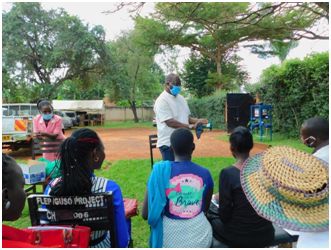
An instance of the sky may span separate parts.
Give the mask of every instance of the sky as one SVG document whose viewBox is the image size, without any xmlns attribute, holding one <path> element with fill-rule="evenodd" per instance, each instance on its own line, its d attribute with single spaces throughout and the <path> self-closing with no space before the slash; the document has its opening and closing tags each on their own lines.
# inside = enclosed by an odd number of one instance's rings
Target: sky
<svg viewBox="0 0 331 250">
<path fill-rule="evenodd" d="M 92 25 L 102 25 L 106 32 L 106 40 L 113 40 L 120 35 L 121 32 L 133 29 L 134 23 L 129 14 L 126 8 L 119 11 L 108 15 L 101 12 L 109 10 L 114 10 L 116 3 L 112 2 L 43 2 L 41 6 L 47 10 L 63 7 L 69 14 L 77 16 L 83 21 Z M 243 59 L 241 66 L 248 72 L 249 76 L 248 82 L 253 83 L 257 82 L 263 70 L 273 64 L 279 64 L 279 60 L 275 57 L 267 59 L 260 59 L 246 48 L 241 47 L 237 53 Z M 329 51 L 329 40 L 315 40 L 303 39 L 299 41 L 299 46 L 290 51 L 287 59 L 295 58 L 299 58 L 301 59 L 313 52 Z M 162 67 L 166 74 L 169 73 L 169 56 L 161 55 L 157 55 L 155 59 L 158 64 Z M 177 59 L 179 69 L 181 69 L 185 60 L 189 57 L 190 49 L 180 49 Z M 140 13 L 142 15 L 146 15 L 152 12 L 154 4 L 151 1 L 145 4 Z M 9 3 L 2 3 L 2 9 L 6 11 L 10 10 L 11 4 Z M 327 26 L 327 22 L 322 25 L 324 31 Z"/>
</svg>

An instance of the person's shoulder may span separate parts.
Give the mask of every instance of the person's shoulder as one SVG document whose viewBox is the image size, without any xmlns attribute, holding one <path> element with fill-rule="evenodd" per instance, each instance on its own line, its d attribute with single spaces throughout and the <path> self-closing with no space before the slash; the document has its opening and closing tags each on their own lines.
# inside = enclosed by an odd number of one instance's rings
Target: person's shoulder
<svg viewBox="0 0 331 250">
<path fill-rule="evenodd" d="M 156 101 L 159 101 L 165 99 L 167 97 L 167 93 L 165 90 L 161 92 L 157 98 Z"/>
<path fill-rule="evenodd" d="M 231 176 L 236 175 L 240 173 L 239 169 L 235 168 L 237 167 L 231 166 L 227 166 L 229 167 L 223 168 L 220 172 L 220 174 L 224 176 Z"/>
<path fill-rule="evenodd" d="M 42 115 L 40 114 L 36 115 L 33 119 L 33 120 L 37 121 L 41 119 Z"/>
<path fill-rule="evenodd" d="M 166 94 L 164 90 L 157 98 L 155 101 L 154 107 L 155 105 L 159 105 L 161 103 L 166 102 L 166 98 L 167 98 L 165 94 Z"/>
<path fill-rule="evenodd" d="M 53 117 L 54 120 L 56 121 L 63 120 L 61 119 L 63 118 L 58 115 L 54 114 Z"/>
<path fill-rule="evenodd" d="M 102 182 L 106 184 L 106 191 L 114 191 L 121 188 L 120 187 L 115 181 L 102 177 L 99 177 L 95 176 L 93 178 L 95 183 L 102 183 Z"/>
<path fill-rule="evenodd" d="M 312 155 L 319 159 L 325 161 L 328 165 L 329 161 L 329 145 L 327 145 L 321 148 Z"/>
<path fill-rule="evenodd" d="M 209 169 L 203 166 L 197 164 L 193 162 L 190 162 L 191 165 L 196 169 L 204 174 L 210 174 L 210 173 Z"/>
</svg>

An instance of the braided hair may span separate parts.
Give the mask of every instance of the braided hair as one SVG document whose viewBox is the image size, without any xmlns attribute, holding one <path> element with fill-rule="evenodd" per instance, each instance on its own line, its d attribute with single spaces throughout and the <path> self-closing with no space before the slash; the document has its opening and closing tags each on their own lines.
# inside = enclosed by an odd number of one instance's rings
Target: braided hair
<svg viewBox="0 0 331 250">
<path fill-rule="evenodd" d="M 91 155 L 94 149 L 98 148 L 102 149 L 103 145 L 96 132 L 90 129 L 85 128 L 77 130 L 61 144 L 59 155 L 60 161 L 60 169 L 62 176 L 61 180 L 52 188 L 51 195 L 59 196 L 82 195 L 86 195 L 91 194 L 92 183 L 91 178 L 92 171 L 89 165 Z"/>
<path fill-rule="evenodd" d="M 39 101 L 38 99 L 37 106 L 38 110 L 41 111 L 42 107 L 47 106 L 49 106 L 53 112 L 53 109 L 54 111 L 52 104 L 51 106 L 51 102 L 45 99 L 40 99 Z"/>
</svg>

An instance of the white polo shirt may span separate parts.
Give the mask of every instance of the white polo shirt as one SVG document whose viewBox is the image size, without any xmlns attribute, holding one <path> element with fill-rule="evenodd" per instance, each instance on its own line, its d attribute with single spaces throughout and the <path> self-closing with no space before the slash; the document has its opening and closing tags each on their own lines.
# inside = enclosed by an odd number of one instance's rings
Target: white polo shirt
<svg viewBox="0 0 331 250">
<path fill-rule="evenodd" d="M 329 163 L 329 145 L 327 145 L 321 148 L 313 154 L 316 157 L 328 163 Z"/>
<path fill-rule="evenodd" d="M 157 141 L 157 147 L 166 146 L 170 146 L 170 137 L 172 133 L 175 129 L 167 126 L 165 122 L 166 120 L 173 119 L 177 120 L 177 121 L 185 124 L 189 124 L 189 119 L 190 111 L 187 103 L 183 96 L 179 94 L 175 97 L 164 90 L 156 100 L 154 106 L 154 111 L 156 115 L 157 131 L 158 140 Z"/>
</svg>

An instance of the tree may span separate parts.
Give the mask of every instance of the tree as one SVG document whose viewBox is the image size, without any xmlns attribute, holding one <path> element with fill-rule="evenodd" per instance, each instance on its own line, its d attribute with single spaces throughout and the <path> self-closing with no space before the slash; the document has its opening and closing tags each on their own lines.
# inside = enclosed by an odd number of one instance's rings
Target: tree
<svg viewBox="0 0 331 250">
<path fill-rule="evenodd" d="M 164 78 L 162 70 L 158 65 L 154 63 L 154 52 L 137 46 L 135 32 L 133 31 L 128 33 L 123 33 L 116 41 L 109 44 L 109 49 L 112 54 L 113 62 L 111 73 L 108 76 L 109 84 L 108 93 L 111 99 L 114 101 L 126 100 L 133 112 L 135 122 L 139 121 L 136 109 L 138 102 L 142 103 L 150 100 L 157 96 L 161 91 L 161 83 Z"/>
<path fill-rule="evenodd" d="M 206 2 L 198 2 L 194 3 L 156 3 L 156 12 L 149 18 L 136 17 L 136 24 L 137 28 L 143 30 L 144 38 L 143 45 L 148 46 L 152 44 L 173 46 L 177 45 L 190 48 L 193 51 L 199 52 L 202 56 L 212 59 L 216 65 L 216 86 L 220 88 L 224 88 L 225 83 L 222 77 L 222 63 L 229 55 L 235 51 L 241 42 L 256 40 L 263 40 L 293 38 L 298 30 L 302 31 L 306 28 L 311 26 L 317 18 L 316 14 L 282 3 L 275 4 L 269 3 L 262 3 L 253 6 L 248 3 L 214 2 L 210 3 Z"/>
<path fill-rule="evenodd" d="M 292 49 L 298 46 L 298 41 L 292 40 L 287 41 L 277 40 L 271 40 L 271 41 L 265 44 L 259 45 L 256 44 L 252 45 L 246 45 L 243 47 L 247 47 L 251 48 L 251 52 L 258 55 L 261 58 L 266 58 L 274 56 L 278 57 L 281 63 L 286 59 L 291 49 Z"/>
<path fill-rule="evenodd" d="M 3 66 L 7 71 L 11 79 L 15 81 L 24 82 L 32 88 L 40 89 L 39 96 L 50 98 L 56 97 L 56 91 L 61 84 L 68 80 L 80 80 L 85 84 L 89 83 L 93 74 L 98 75 L 102 74 L 105 70 L 104 66 L 109 58 L 105 46 L 105 32 L 101 26 L 90 27 L 84 24 L 77 17 L 68 15 L 63 9 L 46 11 L 41 8 L 40 3 L 14 3 L 12 9 L 7 13 L 3 13 Z"/>
<path fill-rule="evenodd" d="M 192 54 L 189 59 L 185 61 L 184 68 L 182 75 L 184 82 L 184 86 L 193 94 L 199 98 L 205 96 L 212 94 L 215 90 L 213 75 L 216 69 L 216 65 L 214 61 L 208 58 L 200 56 L 196 54 Z M 226 82 L 225 88 L 228 90 L 232 90 L 244 84 L 247 79 L 248 74 L 240 68 L 239 63 L 241 59 L 236 56 L 232 56 L 231 58 L 222 63 L 223 74 L 224 82 Z"/>
</svg>

